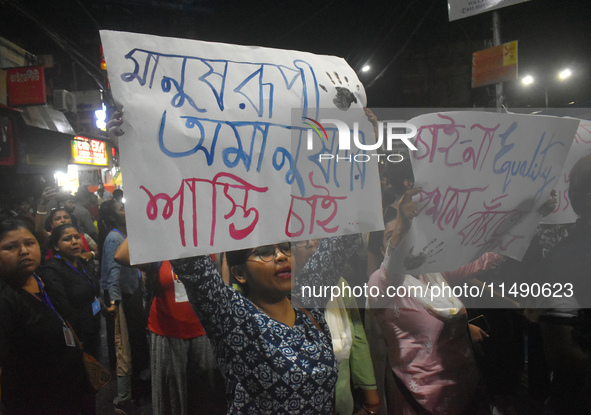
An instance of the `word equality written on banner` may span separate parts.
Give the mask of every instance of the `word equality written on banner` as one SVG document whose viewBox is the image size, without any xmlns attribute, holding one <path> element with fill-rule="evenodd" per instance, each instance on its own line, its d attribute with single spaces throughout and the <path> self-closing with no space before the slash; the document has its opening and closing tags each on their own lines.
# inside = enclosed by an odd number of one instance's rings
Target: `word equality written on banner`
<svg viewBox="0 0 591 415">
<path fill-rule="evenodd" d="M 416 185 L 423 189 L 415 198 L 418 205 L 418 215 L 413 221 L 410 233 L 394 253 L 400 272 L 416 274 L 451 270 L 471 262 L 486 252 L 497 252 L 517 259 L 521 259 L 542 217 L 538 210 L 550 197 L 551 192 L 559 181 L 562 168 L 579 123 L 576 119 L 541 116 L 464 111 L 421 115 L 408 121 L 419 129 L 414 145 L 418 148 L 411 156 Z"/>
<path fill-rule="evenodd" d="M 354 71 L 340 58 L 293 51 L 241 46 L 109 31 L 102 31 L 101 36 L 115 102 L 124 107 L 125 135 L 120 139 L 131 261 L 138 263 L 244 248 L 291 239 L 305 239 L 382 229 L 377 163 L 347 162 L 320 159 L 305 148 L 311 121 L 327 118 L 322 109 L 335 110 L 339 116 L 358 120 L 363 142 L 373 135 L 372 127 L 364 116 L 365 92 Z M 358 149 L 343 152 L 338 149 L 335 126 L 318 145 L 319 150 L 344 156 L 366 152 Z"/>
</svg>

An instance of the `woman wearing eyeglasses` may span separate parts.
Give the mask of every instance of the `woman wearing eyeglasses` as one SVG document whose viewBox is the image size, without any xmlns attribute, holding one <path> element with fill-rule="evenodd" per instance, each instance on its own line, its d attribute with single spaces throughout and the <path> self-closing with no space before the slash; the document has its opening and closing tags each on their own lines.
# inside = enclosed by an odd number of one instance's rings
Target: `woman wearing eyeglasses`
<svg viewBox="0 0 591 415">
<path fill-rule="evenodd" d="M 212 344 L 221 372 L 225 375 L 229 414 L 254 414 L 259 415 L 298 414 L 329 415 L 333 414 L 335 386 L 338 371 L 328 327 L 321 309 L 326 303 L 325 299 L 305 299 L 314 306 L 309 311 L 298 307 L 289 298 L 293 286 L 290 243 L 282 243 L 227 253 L 227 263 L 231 273 L 242 287 L 240 292 L 226 285 L 210 257 L 203 256 L 171 261 L 175 273 L 184 284 L 189 301 Z M 294 297 L 301 293 L 300 287 L 330 285 L 336 284 L 356 248 L 356 235 L 324 239 L 312 257 L 298 273 L 293 291 Z M 110 136 L 122 136 L 122 111 L 117 111 L 107 126 Z"/>
<path fill-rule="evenodd" d="M 290 242 L 226 253 L 229 270 L 241 286 L 241 293 L 225 284 L 209 256 L 172 261 L 174 271 L 185 285 L 190 303 L 201 321 L 214 348 L 221 371 L 225 375 L 229 414 L 327 414 L 333 413 L 337 366 L 323 310 L 316 308 L 306 310 L 297 306 L 289 297 L 293 286 Z M 301 291 L 298 286 L 309 286 L 336 282 L 347 264 L 347 260 L 355 250 L 354 236 L 324 238 L 315 254 L 297 274 L 297 286 L 292 290 L 295 298 Z"/>
</svg>

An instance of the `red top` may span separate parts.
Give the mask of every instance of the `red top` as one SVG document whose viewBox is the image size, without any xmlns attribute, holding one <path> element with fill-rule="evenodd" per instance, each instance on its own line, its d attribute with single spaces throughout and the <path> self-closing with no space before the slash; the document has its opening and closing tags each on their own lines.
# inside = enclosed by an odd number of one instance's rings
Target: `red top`
<svg viewBox="0 0 591 415">
<path fill-rule="evenodd" d="M 150 311 L 148 322 L 148 328 L 153 332 L 163 336 L 184 339 L 192 338 L 204 335 L 205 332 L 188 301 L 180 302 L 175 302 L 175 278 L 178 282 L 176 275 L 172 271 L 170 261 L 163 261 L 160 267 L 158 278 L 158 282 Z"/>
</svg>

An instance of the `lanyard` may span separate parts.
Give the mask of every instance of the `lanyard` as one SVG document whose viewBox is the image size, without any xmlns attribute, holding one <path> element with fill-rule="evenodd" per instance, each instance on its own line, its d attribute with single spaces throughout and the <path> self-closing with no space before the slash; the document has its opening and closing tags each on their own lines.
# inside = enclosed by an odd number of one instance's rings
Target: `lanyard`
<svg viewBox="0 0 591 415">
<path fill-rule="evenodd" d="M 122 232 L 115 228 L 113 228 L 112 231 L 114 231 L 118 233 L 125 238 L 127 237 L 122 233 Z"/>
<path fill-rule="evenodd" d="M 63 259 L 68 266 L 77 273 L 83 277 L 85 277 L 92 286 L 93 288 L 93 292 L 97 291 L 96 290 L 96 286 L 94 282 L 90 276 L 87 273 L 84 268 L 82 268 L 82 272 L 75 266 L 69 262 L 69 261 L 62 257 L 59 254 L 54 256 L 60 259 Z"/>
<path fill-rule="evenodd" d="M 64 326 L 67 327 L 67 325 L 65 321 L 62 317 L 56 310 L 53 305 L 50 299 L 44 289 L 41 281 L 36 274 L 32 274 L 35 279 L 38 285 L 41 295 L 42 293 L 42 298 L 39 299 L 51 308 L 61 321 Z"/>
</svg>

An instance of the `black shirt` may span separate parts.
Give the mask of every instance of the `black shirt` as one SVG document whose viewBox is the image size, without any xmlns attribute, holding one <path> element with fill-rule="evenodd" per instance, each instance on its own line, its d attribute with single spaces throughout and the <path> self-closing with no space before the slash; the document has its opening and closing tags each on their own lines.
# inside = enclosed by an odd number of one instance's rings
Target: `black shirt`
<svg viewBox="0 0 591 415">
<path fill-rule="evenodd" d="M 94 279 L 93 264 L 78 258 L 77 260 L 78 270 L 73 269 L 62 257 L 55 256 L 47 261 L 40 274 L 45 284 L 45 288 L 57 310 L 73 327 L 80 340 L 85 346 L 90 342 L 96 340 L 100 331 L 100 314 L 93 315 L 92 304 L 99 295 L 99 283 Z"/>
<path fill-rule="evenodd" d="M 2 368 L 2 402 L 9 414 L 75 414 L 83 412 L 84 402 L 88 398 L 90 387 L 82 360 L 82 351 L 77 347 L 66 346 L 63 329 L 64 325 L 56 313 L 47 305 L 38 298 L 21 288 L 15 288 L 0 279 L 0 364 Z"/>
</svg>

